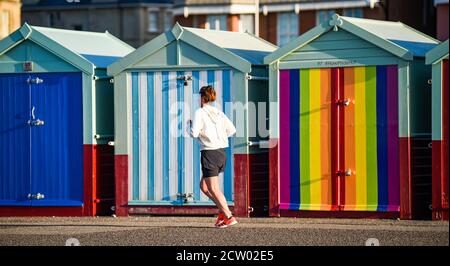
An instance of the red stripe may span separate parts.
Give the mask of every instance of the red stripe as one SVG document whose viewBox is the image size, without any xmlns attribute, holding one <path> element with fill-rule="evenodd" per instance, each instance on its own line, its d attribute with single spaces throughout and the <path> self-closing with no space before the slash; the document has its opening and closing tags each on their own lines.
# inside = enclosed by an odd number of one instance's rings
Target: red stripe
<svg viewBox="0 0 450 266">
<path fill-rule="evenodd" d="M 410 155 L 411 157 L 410 148 L 410 142 L 411 142 L 409 137 L 400 137 L 399 140 L 399 147 L 400 169 L 400 219 L 412 219 L 412 205 L 411 201 L 412 191 L 411 179 L 410 164 Z"/>
<path fill-rule="evenodd" d="M 345 107 L 341 106 L 339 108 L 339 136 L 338 138 L 339 154 L 338 158 L 339 162 L 339 169 L 344 172 L 346 168 L 345 161 Z M 339 206 L 345 206 L 345 177 L 341 175 L 339 178 L 339 197 L 340 201 L 339 202 Z M 344 100 L 345 96 L 345 92 L 344 87 L 345 89 L 344 69 L 339 67 L 339 99 Z"/>
<path fill-rule="evenodd" d="M 339 114 L 338 115 L 339 110 L 337 102 L 340 96 L 339 91 L 339 68 L 332 68 L 331 73 L 331 160 L 332 182 L 331 184 L 332 188 L 332 210 L 334 211 L 338 210 L 339 206 L 338 197 L 338 178 L 337 173 L 340 171 L 339 158 L 338 128 Z"/>
<path fill-rule="evenodd" d="M 115 211 L 117 216 L 127 216 L 128 214 L 127 206 L 128 202 L 128 155 L 115 155 L 115 193 L 116 203 L 115 205 L 116 209 Z"/>
</svg>

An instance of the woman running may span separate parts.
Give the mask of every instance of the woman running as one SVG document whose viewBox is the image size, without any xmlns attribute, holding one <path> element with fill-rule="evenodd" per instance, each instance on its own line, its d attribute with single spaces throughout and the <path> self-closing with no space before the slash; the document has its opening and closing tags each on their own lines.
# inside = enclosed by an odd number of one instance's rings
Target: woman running
<svg viewBox="0 0 450 266">
<path fill-rule="evenodd" d="M 228 138 L 236 133 L 236 129 L 232 122 L 228 119 L 224 113 L 212 105 L 216 99 L 216 92 L 212 86 L 205 86 L 200 89 L 201 103 L 201 107 L 195 113 L 194 121 L 189 121 L 190 131 L 190 135 L 199 140 L 201 148 L 201 157 L 202 177 L 200 183 L 201 191 L 213 201 L 219 209 L 219 213 L 216 221 L 215 226 L 219 228 L 225 228 L 237 224 L 237 221 L 229 209 L 226 199 L 219 187 L 218 175 L 224 171 L 227 159 L 225 148 L 229 147 Z"/>
</svg>

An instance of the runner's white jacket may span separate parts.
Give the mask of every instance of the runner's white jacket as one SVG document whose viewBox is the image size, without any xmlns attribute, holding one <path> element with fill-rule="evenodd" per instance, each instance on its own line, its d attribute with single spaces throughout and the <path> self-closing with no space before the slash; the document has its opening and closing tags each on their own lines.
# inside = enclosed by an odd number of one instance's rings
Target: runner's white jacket
<svg viewBox="0 0 450 266">
<path fill-rule="evenodd" d="M 189 134 L 194 138 L 198 138 L 201 146 L 201 150 L 213 150 L 217 149 L 226 148 L 229 146 L 228 137 L 230 137 L 236 133 L 236 128 L 227 116 L 221 111 L 215 107 L 209 104 L 204 104 L 203 107 L 196 110 L 194 120 L 190 127 Z"/>
</svg>

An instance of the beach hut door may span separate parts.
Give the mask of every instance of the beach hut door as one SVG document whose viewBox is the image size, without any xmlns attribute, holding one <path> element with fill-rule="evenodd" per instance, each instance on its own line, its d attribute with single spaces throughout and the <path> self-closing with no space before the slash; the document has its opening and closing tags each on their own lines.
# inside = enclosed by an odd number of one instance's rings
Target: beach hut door
<svg viewBox="0 0 450 266">
<path fill-rule="evenodd" d="M 83 163 L 82 114 L 81 77 L 80 73 L 42 74 L 37 75 L 21 74 L 0 75 L 0 102 L 2 107 L 0 129 L 0 205 L 53 206 L 81 206 L 83 194 Z"/>
<path fill-rule="evenodd" d="M 200 145 L 198 141 L 190 137 L 188 133 L 188 121 L 194 119 L 195 112 L 200 106 L 199 90 L 201 86 L 209 84 L 215 87 L 217 94 L 216 106 L 222 109 L 226 103 L 231 101 L 231 70 L 206 70 L 201 71 L 133 72 L 130 76 L 132 88 L 131 94 L 132 110 L 132 158 L 130 162 L 132 166 L 132 173 L 129 198 L 130 204 L 143 205 L 210 205 L 214 204 L 200 190 L 199 185 L 201 176 L 200 155 Z M 227 148 L 228 163 L 224 173 L 219 176 L 220 184 L 228 201 L 232 202 L 233 176 L 232 170 L 233 166 L 232 148 Z"/>
<path fill-rule="evenodd" d="M 280 208 L 292 210 L 376 211 L 399 211 L 399 191 L 398 112 L 397 66 L 368 66 L 360 67 L 284 70 L 280 74 Z"/>
</svg>

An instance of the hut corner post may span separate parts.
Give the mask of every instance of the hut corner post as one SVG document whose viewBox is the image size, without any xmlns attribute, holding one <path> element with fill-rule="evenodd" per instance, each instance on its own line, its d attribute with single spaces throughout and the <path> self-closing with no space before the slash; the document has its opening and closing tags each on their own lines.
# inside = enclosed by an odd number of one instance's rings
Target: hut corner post
<svg viewBox="0 0 450 266">
<path fill-rule="evenodd" d="M 411 168 L 411 150 L 410 127 L 410 74 L 411 68 L 409 62 L 403 62 L 399 64 L 399 106 L 399 146 L 400 168 L 400 219 L 408 220 L 412 219 L 412 191 Z"/>
<path fill-rule="evenodd" d="M 279 155 L 278 134 L 278 125 L 277 127 L 278 119 L 278 100 L 278 82 L 279 76 L 278 65 L 278 61 L 269 66 L 269 100 L 270 116 L 269 121 L 270 125 L 269 156 L 269 214 L 270 217 L 280 217 L 279 200 L 279 184 L 278 159 Z"/>
<path fill-rule="evenodd" d="M 115 108 L 114 129 L 114 146 L 115 190 L 115 214 L 118 216 L 128 216 L 128 189 L 129 167 L 129 157 L 128 155 L 131 148 L 129 145 L 129 138 L 131 137 L 128 131 L 131 122 L 126 118 L 130 117 L 131 109 L 130 95 L 131 91 L 127 85 L 127 72 L 123 72 L 114 78 L 114 104 Z"/>
</svg>

